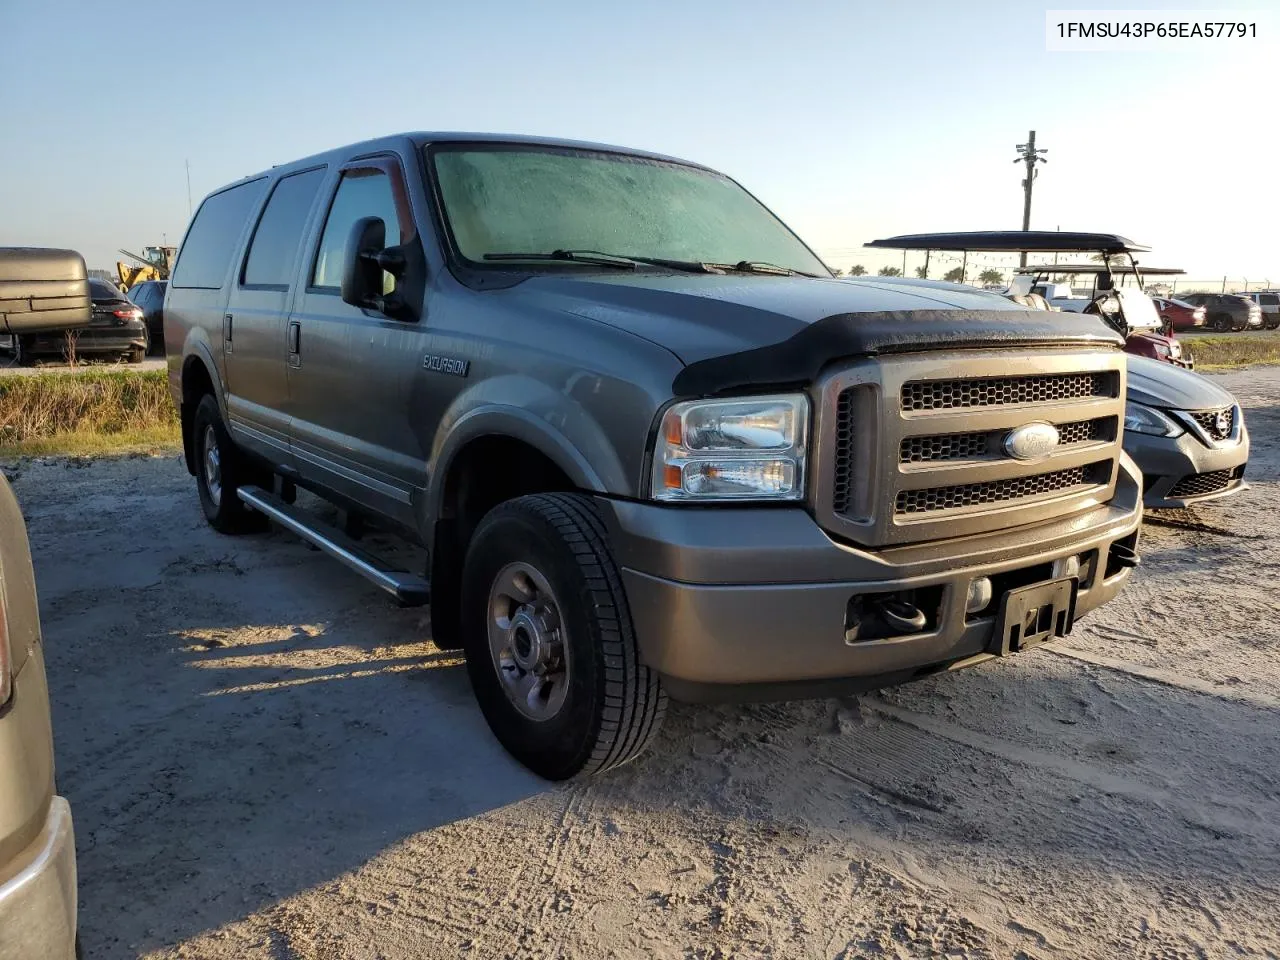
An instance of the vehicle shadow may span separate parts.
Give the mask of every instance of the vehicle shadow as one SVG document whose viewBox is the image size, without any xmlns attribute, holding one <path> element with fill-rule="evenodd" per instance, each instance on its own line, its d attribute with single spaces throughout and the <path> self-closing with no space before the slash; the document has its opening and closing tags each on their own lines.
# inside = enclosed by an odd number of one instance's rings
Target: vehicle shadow
<svg viewBox="0 0 1280 960">
<path fill-rule="evenodd" d="M 57 739 L 59 791 L 71 800 L 76 824 L 83 938 L 93 957 L 133 957 L 226 924 L 300 891 L 332 882 L 407 838 L 530 797 L 551 787 L 516 764 L 493 739 L 473 701 L 460 657 L 431 647 L 419 611 L 398 610 L 343 572 L 336 590 L 325 590 L 331 561 L 311 555 L 303 565 L 276 571 L 273 585 L 292 598 L 262 622 L 248 620 L 244 578 L 226 568 L 185 575 L 211 589 L 204 596 L 187 594 L 177 610 L 164 593 L 183 569 L 165 575 L 157 588 L 124 588 L 108 603 L 80 589 L 71 598 L 48 597 L 44 625 Z M 273 547 L 272 538 L 254 538 L 259 546 Z"/>
</svg>

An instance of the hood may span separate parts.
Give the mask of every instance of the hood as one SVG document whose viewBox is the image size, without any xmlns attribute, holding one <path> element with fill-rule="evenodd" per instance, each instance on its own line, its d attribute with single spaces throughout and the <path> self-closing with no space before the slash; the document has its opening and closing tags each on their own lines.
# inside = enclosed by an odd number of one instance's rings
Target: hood
<svg viewBox="0 0 1280 960">
<path fill-rule="evenodd" d="M 1128 398 L 1141 404 L 1167 409 L 1190 410 L 1214 409 L 1236 404 L 1236 400 L 1229 392 L 1207 378 L 1172 364 L 1126 354 L 1128 369 Z"/>
<path fill-rule="evenodd" d="M 545 306 L 608 324 L 665 347 L 687 365 L 784 342 L 823 320 L 844 319 L 845 355 L 878 352 L 891 340 L 895 350 L 925 349 L 946 344 L 997 342 L 1118 344 L 1118 340 L 1099 320 L 1076 315 L 1030 311 L 998 294 L 950 284 L 889 278 L 842 280 L 760 275 L 673 274 L 639 271 L 632 274 L 606 274 L 534 276 L 514 288 Z"/>
</svg>

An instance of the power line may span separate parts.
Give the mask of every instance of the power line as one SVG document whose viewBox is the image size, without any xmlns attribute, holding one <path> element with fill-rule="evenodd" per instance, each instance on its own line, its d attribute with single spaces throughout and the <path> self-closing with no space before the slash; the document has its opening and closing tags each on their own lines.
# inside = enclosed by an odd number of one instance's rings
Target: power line
<svg viewBox="0 0 1280 960">
<path fill-rule="evenodd" d="M 1015 145 L 1020 155 L 1014 162 L 1025 164 L 1026 170 L 1025 179 L 1021 182 L 1024 189 L 1023 231 L 1029 231 L 1031 210 L 1033 184 L 1038 175 L 1036 168 L 1036 163 L 1047 163 L 1047 159 L 1040 155 L 1047 153 L 1047 148 L 1036 149 L 1035 130 L 1030 130 L 1028 143 Z M 1027 262 L 1027 255 L 1025 251 L 1020 254 L 1020 266 L 1025 267 Z"/>
</svg>

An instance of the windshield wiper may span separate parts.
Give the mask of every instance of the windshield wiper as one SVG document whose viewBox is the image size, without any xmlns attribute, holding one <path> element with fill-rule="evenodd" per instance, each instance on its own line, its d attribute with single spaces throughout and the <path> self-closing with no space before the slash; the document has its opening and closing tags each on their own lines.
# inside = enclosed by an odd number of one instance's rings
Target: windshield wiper
<svg viewBox="0 0 1280 960">
<path fill-rule="evenodd" d="M 487 261 L 544 261 L 571 262 L 611 267 L 630 270 L 636 269 L 637 261 L 631 258 L 620 257 L 589 251 L 558 250 L 551 252 L 504 252 L 483 254 L 483 259 Z"/>
<path fill-rule="evenodd" d="M 687 272 L 716 273 L 721 272 L 711 265 L 701 262 L 623 254 L 616 254 L 593 250 L 560 249 L 549 253 L 520 253 L 516 252 L 488 253 L 484 255 L 484 260 L 547 260 L 565 262 L 575 262 L 596 265 L 612 266 L 621 269 L 634 269 L 639 264 L 663 267 Z"/>
<path fill-rule="evenodd" d="M 788 276 L 803 276 L 817 279 L 817 274 L 786 267 L 767 262 L 743 260 L 731 265 L 727 264 L 715 264 L 711 266 L 742 272 Z"/>
</svg>

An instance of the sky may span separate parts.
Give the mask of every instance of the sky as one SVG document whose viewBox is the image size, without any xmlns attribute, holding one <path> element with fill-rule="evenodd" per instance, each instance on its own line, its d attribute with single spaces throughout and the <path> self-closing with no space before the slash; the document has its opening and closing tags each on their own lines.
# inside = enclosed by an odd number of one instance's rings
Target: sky
<svg viewBox="0 0 1280 960">
<path fill-rule="evenodd" d="M 407 130 L 463 130 L 540 134 L 632 146 L 696 160 L 731 174 L 772 208 L 833 267 L 901 265 L 901 254 L 861 248 L 877 236 L 939 230 L 1016 229 L 1021 225 L 1022 193 L 1014 149 L 1032 128 L 1049 154 L 1035 187 L 1032 228 L 1113 231 L 1155 248 L 1146 263 L 1185 268 L 1190 276 L 1280 282 L 1280 44 L 1237 40 L 1172 51 L 1046 52 L 1045 9 L 1102 6 L 1101 2 L 878 2 L 650 0 L 626 4 L 603 0 L 417 0 L 370 3 L 278 0 L 143 4 L 0 0 L 0 31 L 6 55 L 0 78 L 0 243 L 80 249 L 91 268 L 112 268 L 119 248 L 179 242 L 189 217 L 187 163 L 193 200 L 238 177 L 344 143 Z M 1275 0 L 1201 1 L 1195 8 L 1275 10 Z M 1127 0 L 1126 10 L 1161 5 Z"/>
</svg>

